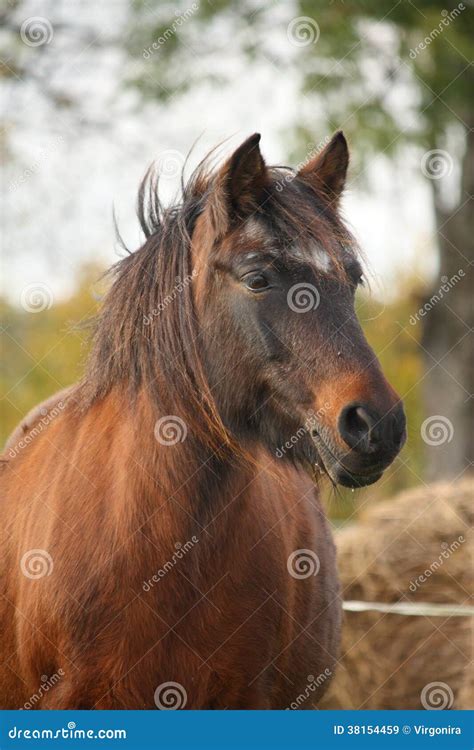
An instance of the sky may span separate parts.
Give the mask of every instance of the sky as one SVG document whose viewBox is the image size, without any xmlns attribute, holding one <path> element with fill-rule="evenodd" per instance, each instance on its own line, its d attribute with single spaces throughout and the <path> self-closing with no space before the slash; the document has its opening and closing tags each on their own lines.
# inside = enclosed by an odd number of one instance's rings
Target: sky
<svg viewBox="0 0 474 750">
<path fill-rule="evenodd" d="M 190 168 L 212 147 L 228 138 L 227 151 L 254 132 L 262 133 L 261 149 L 268 163 L 287 163 L 293 129 L 301 112 L 314 108 L 315 144 L 331 135 L 321 131 L 322 112 L 318 112 L 318 102 L 303 101 L 294 70 L 282 75 L 268 58 L 252 65 L 229 53 L 227 64 L 232 72 L 229 83 L 218 87 L 207 82 L 165 103 L 143 100 L 137 91 L 123 86 L 124 75 L 131 62 L 124 51 L 109 43 L 129 22 L 129 9 L 126 0 L 83 4 L 78 25 L 64 3 L 42 2 L 24 3 L 19 20 L 38 16 L 51 22 L 50 40 L 35 48 L 25 44 L 25 54 L 36 54 L 33 76 L 3 80 L 0 90 L 2 113 L 6 123 L 6 160 L 1 173 L 3 221 L 4 294 L 17 305 L 25 286 L 46 283 L 54 299 L 63 299 L 73 292 L 81 265 L 93 261 L 107 267 L 124 254 L 115 241 L 112 214 L 114 208 L 126 245 L 135 250 L 142 242 L 135 213 L 138 183 L 151 162 L 158 161 L 164 171 L 162 186 L 165 201 L 171 201 L 179 186 L 178 169 L 192 145 L 197 141 L 189 163 Z M 351 171 L 342 207 L 345 218 L 359 240 L 370 265 L 373 293 L 380 299 L 389 300 L 401 278 L 415 274 L 428 277 L 437 271 L 430 187 L 419 169 L 420 154 L 413 149 L 395 162 L 381 156 L 368 161 L 364 182 Z M 62 96 L 66 92 L 75 105 L 58 109 L 51 102 L 51 93 Z M 286 24 L 280 30 L 278 20 L 272 34 L 286 34 Z M 88 29 L 85 40 L 81 40 L 82 26 Z M 358 143 L 349 144 L 356 154 Z"/>
</svg>

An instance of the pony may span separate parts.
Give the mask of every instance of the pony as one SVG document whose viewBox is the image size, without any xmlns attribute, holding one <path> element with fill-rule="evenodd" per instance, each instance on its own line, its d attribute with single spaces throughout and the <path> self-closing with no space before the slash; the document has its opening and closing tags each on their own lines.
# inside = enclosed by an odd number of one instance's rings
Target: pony
<svg viewBox="0 0 474 750">
<path fill-rule="evenodd" d="M 345 137 L 340 131 L 298 171 L 265 165 L 257 133 L 244 141 L 221 166 L 204 160 L 184 185 L 179 203 L 163 207 L 153 172 L 146 175 L 139 192 L 138 213 L 145 236 L 143 247 L 119 260 L 99 314 L 84 378 L 32 412 L 10 438 L 2 460 L 0 644 L 0 704 L 2 708 L 80 709 L 276 709 L 315 706 L 329 684 L 337 662 L 340 637 L 341 605 L 334 546 L 317 487 L 324 476 L 335 485 L 362 487 L 378 480 L 406 439 L 402 401 L 387 382 L 357 320 L 353 299 L 363 276 L 357 245 L 339 215 L 349 158 Z"/>
</svg>

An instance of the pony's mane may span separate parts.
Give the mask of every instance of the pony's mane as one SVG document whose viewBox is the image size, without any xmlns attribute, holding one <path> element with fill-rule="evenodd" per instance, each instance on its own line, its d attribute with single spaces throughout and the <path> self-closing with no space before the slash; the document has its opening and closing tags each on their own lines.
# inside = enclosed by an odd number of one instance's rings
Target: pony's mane
<svg viewBox="0 0 474 750">
<path fill-rule="evenodd" d="M 81 389 L 83 405 L 89 406 L 106 395 L 116 385 L 126 388 L 131 398 L 144 389 L 156 405 L 157 415 L 177 415 L 193 426 L 194 433 L 215 450 L 233 442 L 221 420 L 204 372 L 199 345 L 199 326 L 195 310 L 191 282 L 193 275 L 191 240 L 196 221 L 205 208 L 214 183 L 215 173 L 207 156 L 195 170 L 187 182 L 181 179 L 181 199 L 171 207 L 164 206 L 159 196 L 158 177 L 152 167 L 148 170 L 139 188 L 137 214 L 146 239 L 142 246 L 119 261 L 109 270 L 112 282 L 96 321 L 92 348 Z M 264 203 L 258 211 L 270 231 L 290 247 L 292 237 L 312 235 L 334 259 L 334 268 L 338 267 L 337 246 L 355 242 L 336 214 L 286 166 L 269 169 L 271 180 Z"/>
</svg>

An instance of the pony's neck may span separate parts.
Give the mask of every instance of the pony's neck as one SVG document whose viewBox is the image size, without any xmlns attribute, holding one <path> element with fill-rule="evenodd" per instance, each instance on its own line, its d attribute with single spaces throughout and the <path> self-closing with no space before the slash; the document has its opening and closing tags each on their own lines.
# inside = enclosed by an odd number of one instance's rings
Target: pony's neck
<svg viewBox="0 0 474 750">
<path fill-rule="evenodd" d="M 162 526 L 164 516 L 173 527 L 178 541 L 200 534 L 218 516 L 229 521 L 241 510 L 243 490 L 250 480 L 254 469 L 250 464 L 238 460 L 228 446 L 222 446 L 219 451 L 214 451 L 204 444 L 185 423 L 175 417 L 179 415 L 160 415 L 151 399 L 142 391 L 134 404 L 127 409 L 128 433 L 134 437 L 128 447 L 130 471 L 130 491 L 135 494 L 137 503 L 142 504 L 137 510 L 143 517 L 157 519 Z M 117 406 L 123 398 L 116 394 Z"/>
</svg>

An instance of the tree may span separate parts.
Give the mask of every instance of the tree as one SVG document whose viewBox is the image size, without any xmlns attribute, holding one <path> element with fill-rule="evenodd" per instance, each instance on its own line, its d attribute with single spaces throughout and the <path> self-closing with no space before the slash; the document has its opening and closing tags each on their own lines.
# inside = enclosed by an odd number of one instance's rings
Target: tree
<svg viewBox="0 0 474 750">
<path fill-rule="evenodd" d="M 182 15 L 168 18 L 155 6 L 136 0 L 137 21 L 132 39 L 135 50 L 143 49 L 144 66 L 135 73 L 135 82 L 145 94 L 164 97 L 200 83 L 205 70 L 214 81 L 222 81 L 221 62 L 238 50 L 252 60 L 262 55 L 281 72 L 299 72 L 304 100 L 323 101 L 328 130 L 343 127 L 365 156 L 364 167 L 371 154 L 383 152 L 394 156 L 413 144 L 419 148 L 420 168 L 431 186 L 436 223 L 440 273 L 421 301 L 418 317 L 425 327 L 421 343 L 426 367 L 422 381 L 426 414 L 422 434 L 427 444 L 427 476 L 457 476 L 474 462 L 471 435 L 474 412 L 471 383 L 474 361 L 469 339 L 473 324 L 472 287 L 469 273 L 474 257 L 473 229 L 470 217 L 470 198 L 473 192 L 474 152 L 472 93 L 474 89 L 471 59 L 474 17 L 466 2 L 457 4 L 428 0 L 389 0 L 341 1 L 300 0 L 294 5 L 225 0 L 192 4 Z M 314 123 L 301 122 L 299 112 L 295 130 L 302 145 L 314 137 Z"/>
</svg>

